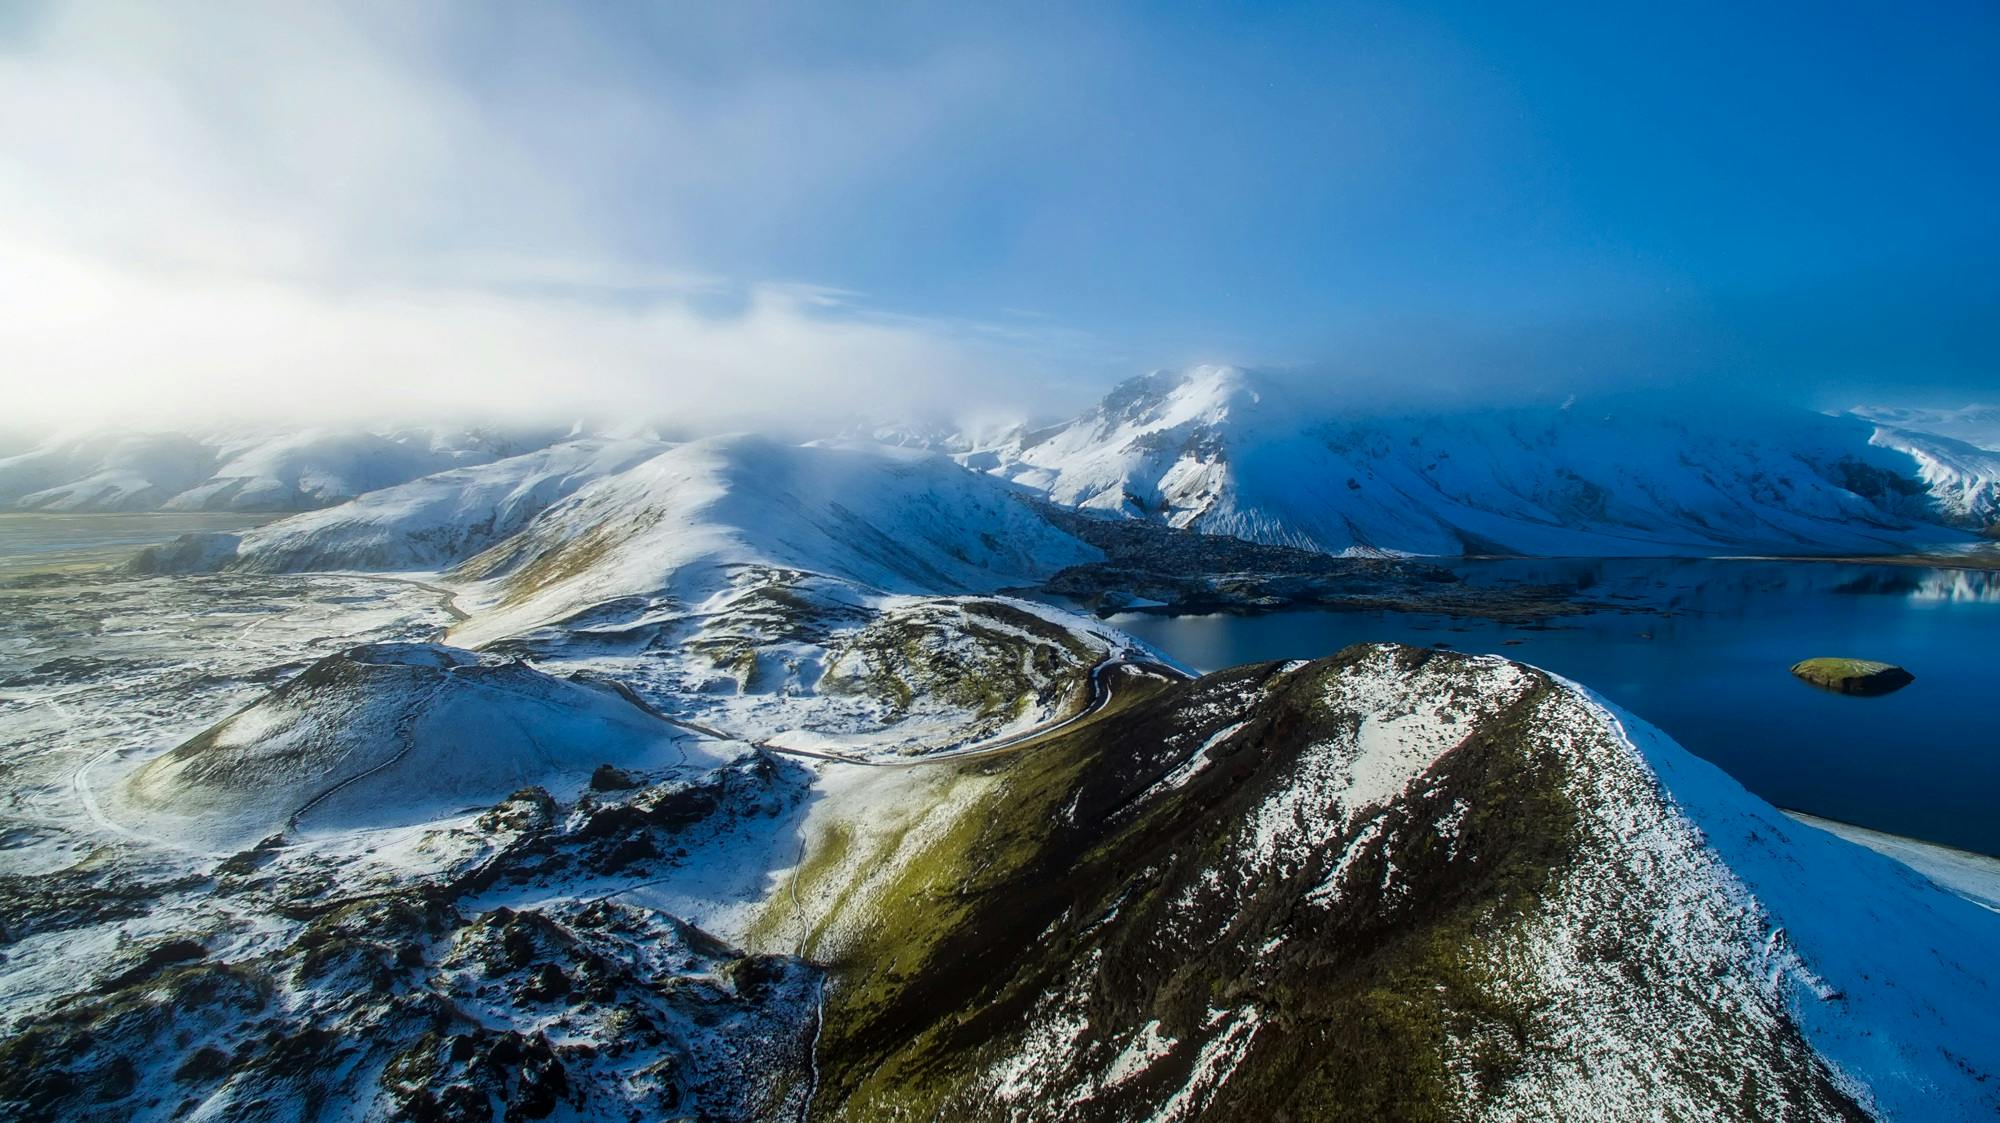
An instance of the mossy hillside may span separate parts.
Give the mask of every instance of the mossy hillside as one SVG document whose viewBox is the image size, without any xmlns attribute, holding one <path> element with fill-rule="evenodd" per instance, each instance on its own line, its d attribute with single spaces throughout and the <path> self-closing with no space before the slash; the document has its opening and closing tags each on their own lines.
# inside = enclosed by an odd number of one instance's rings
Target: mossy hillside
<svg viewBox="0 0 2000 1123">
<path fill-rule="evenodd" d="M 851 586 L 803 571 L 764 566 L 729 566 L 732 591 L 722 603 L 702 615 L 696 636 L 714 639 L 738 639 L 754 645 L 783 641 L 824 645 L 839 633 L 872 620 L 872 612 L 855 603 Z"/>
<path fill-rule="evenodd" d="M 802 953 L 832 965 L 843 1008 L 878 1008 L 898 996 L 901 980 L 921 973 L 949 934 L 972 918 L 984 894 L 1034 852 L 1038 832 L 1024 821 L 1032 811 L 1005 822 L 989 814 L 996 802 L 1017 809 L 1041 807 L 1074 775 L 1075 761 L 1046 760 L 1017 768 L 999 757 L 937 765 L 936 790 L 944 793 L 937 809 L 865 833 L 837 822 L 815 837 L 797 874 L 796 893 L 808 904 L 802 917 L 782 890 L 760 923 L 760 932 L 803 933 Z"/>
<path fill-rule="evenodd" d="M 715 671 L 735 681 L 740 692 L 748 693 L 755 692 L 760 686 L 758 646 L 753 642 L 736 636 L 699 635 L 684 642 L 683 650 L 706 659 Z"/>
<path fill-rule="evenodd" d="M 1300 933 L 1305 950 L 1273 997 L 1286 1014 L 1281 1031 L 1259 1035 L 1257 1052 L 1211 1106 L 1222 1118 L 1253 1115 L 1260 1103 L 1282 1105 L 1281 1117 L 1320 1119 L 1449 1119 L 1472 1115 L 1516 1077 L 1537 1050 L 1547 1049 L 1550 996 L 1518 959 L 1499 953 L 1543 921 L 1547 902 L 1577 861 L 1579 808 L 1573 802 L 1569 761 L 1542 742 L 1538 729 L 1550 688 L 1545 682 L 1436 763 L 1411 796 L 1389 809 L 1379 835 L 1342 840 L 1360 851 L 1349 868 L 1337 911 Z M 1443 828 L 1447 819 L 1462 810 L 1455 832 Z"/>
<path fill-rule="evenodd" d="M 908 907 L 913 895 L 927 901 L 951 898 L 966 876 L 968 846 L 979 838 L 968 831 L 967 818 L 986 814 L 994 800 L 1021 792 L 1026 775 L 1001 766 L 1003 758 L 1038 751 L 1056 736 L 1043 735 L 990 757 L 871 772 L 867 805 L 860 810 L 835 799 L 807 822 L 801 862 L 743 936 L 746 946 L 767 952 L 796 951 L 824 962 L 853 963 L 882 958 L 888 945 L 899 942 L 922 947 L 942 927 L 927 909 Z M 1091 720 L 1117 715 L 1167 685 L 1166 679 L 1128 667 L 1110 671 L 1111 697 Z M 896 954 L 908 959 L 917 952 L 905 948 Z"/>
<path fill-rule="evenodd" d="M 1006 895 L 1032 876 L 1032 865 L 1053 861 L 1064 806 L 1084 783 L 1084 773 L 1099 756 L 1099 740 L 1072 731 L 1005 756 L 940 767 L 959 774 L 958 783 L 984 778 L 991 782 L 978 803 L 957 813 L 941 837 L 916 854 L 901 855 L 895 876 L 859 901 L 840 896 L 836 907 L 866 907 L 875 919 L 834 951 L 835 976 L 822 1055 L 842 1062 L 829 1070 L 828 1103 L 843 1097 L 840 1081 L 844 1072 L 865 1073 L 870 1065 L 849 1060 L 895 1047 L 906 1027 L 920 1028 L 928 1012 L 968 1007 L 943 993 L 948 984 L 967 991 L 977 984 L 962 976 L 966 960 L 956 947 L 944 955 L 944 944 L 972 940 L 1004 945 L 1012 937 L 1034 934 L 1007 905 Z M 1114 687 L 1112 706 L 1083 728 L 1102 729 L 1124 713 L 1145 706 L 1135 686 L 1157 686 L 1157 681 L 1133 678 Z M 851 879 L 882 853 L 900 850 L 900 835 L 842 870 Z M 802 883 L 812 887 L 819 879 L 816 870 L 802 871 Z M 904 985 L 913 980 L 925 981 L 920 989 Z M 885 1075 L 881 1083 L 901 1083 Z"/>
<path fill-rule="evenodd" d="M 450 576 L 462 580 L 505 579 L 502 604 L 517 604 L 541 590 L 584 573 L 607 557 L 611 550 L 631 536 L 636 528 L 599 524 L 578 535 L 551 545 L 522 533 L 467 559 L 451 571 Z"/>
<path fill-rule="evenodd" d="M 987 906 L 954 924 L 927 971 L 905 983 L 892 1001 L 860 1010 L 843 988 L 838 1008 L 875 1024 L 842 1042 L 884 1042 L 889 1054 L 865 1061 L 840 1117 L 980 1117 L 1005 1113 L 983 1095 L 981 1076 L 1086 961 L 1103 965 L 1089 1000 L 1091 1025 L 1135 1025 L 1156 1018 L 1173 1037 L 1190 1037 L 1210 1014 L 1252 999 L 1286 1026 L 1257 1036 L 1259 1063 L 1240 1065 L 1225 1094 L 1247 1114 L 1294 1102 L 1306 1118 L 1446 1118 L 1452 1103 L 1444 1060 L 1446 1042 L 1475 1035 L 1503 1043 L 1518 1039 L 1529 1012 L 1501 1008 L 1465 951 L 1477 928 L 1527 906 L 1563 849 L 1565 817 L 1556 779 L 1518 766 L 1518 741 L 1499 729 L 1457 751 L 1459 780 L 1435 785 L 1419 806 L 1398 812 L 1346 874 L 1364 889 L 1328 921 L 1307 917 L 1296 903 L 1355 838 L 1327 847 L 1323 863 L 1188 914 L 1177 902 L 1220 861 L 1235 824 L 1279 782 L 1299 748 L 1336 732 L 1342 716 L 1318 711 L 1325 676 L 1339 671 L 1337 659 L 1282 678 L 1268 665 L 1172 692 L 1117 721 L 1101 721 L 1017 761 L 1024 783 L 1007 785 L 1006 815 L 972 819 L 987 824 L 968 855 L 996 854 L 1015 874 L 991 877 L 973 890 Z M 1199 709 L 1213 728 L 1243 717 L 1189 703 L 1248 685 L 1274 687 L 1220 760 L 1195 783 L 1157 801 L 1142 794 L 1174 761 L 1157 751 Z M 1462 870 L 1430 843 L 1432 820 L 1465 794 L 1484 809 L 1460 827 L 1467 840 L 1502 833 L 1522 838 L 1489 840 L 1511 859 Z M 1161 1091 L 1145 1079 L 1084 1106 L 1073 1117 L 1127 1118 Z M 1039 832 L 1045 844 L 1019 847 L 1002 822 L 1031 820 L 1073 802 L 1076 812 Z M 1378 884 L 1391 848 L 1411 889 L 1389 907 Z M 1302 939 L 1252 970 L 1247 952 L 1296 925 Z M 1506 1049 L 1495 1047 L 1489 1066 L 1505 1069 Z M 954 1011 L 926 1024 L 925 1010 Z"/>
<path fill-rule="evenodd" d="M 834 627 L 866 619 L 865 611 L 835 596 L 830 580 L 801 571 L 764 567 L 740 567 L 733 578 L 742 590 L 710 622 L 711 627 L 723 626 L 740 634 L 823 642 Z"/>
<path fill-rule="evenodd" d="M 859 900 L 867 895 L 870 883 L 888 878 L 906 857 L 901 851 L 915 824 L 907 820 L 884 823 L 878 821 L 860 822 L 836 819 L 822 824 L 807 821 L 800 862 L 745 928 L 741 940 L 748 950 L 767 953 L 792 952 L 828 961 L 826 933 L 835 920 L 852 925 L 860 923 L 867 909 Z M 949 799 L 920 805 L 922 817 L 950 816 Z"/>
<path fill-rule="evenodd" d="M 772 898 L 744 938 L 747 947 L 769 951 L 799 951 L 836 967 L 829 991 L 839 993 L 830 1010 L 880 1010 L 899 994 L 901 981 L 921 973 L 945 937 L 987 898 L 990 888 L 1035 854 L 1084 760 L 1077 754 L 1043 751 L 1061 738 L 1049 737 L 1006 754 L 878 774 L 882 782 L 908 786 L 889 813 L 874 811 L 846 819 L 835 815 L 810 830 L 801 866 Z M 1162 678 L 1124 669 L 1114 672 L 1112 699 L 1092 720 L 1118 715 L 1167 685 Z M 829 1043 L 870 1019 L 830 1016 L 826 1031 Z M 1000 805 L 1026 812 L 995 818 L 990 809 Z M 846 1051 L 842 1045 L 825 1044 L 822 1056 Z"/>
<path fill-rule="evenodd" d="M 1569 750 L 1542 734 L 1556 685 L 1536 674 L 1504 703 L 1480 698 L 1472 677 L 1446 704 L 1477 710 L 1471 732 L 1388 805 L 1348 820 L 1300 862 L 1259 861 L 1235 848 L 1271 796 L 1287 791 L 1324 745 L 1354 735 L 1359 715 L 1329 702 L 1329 683 L 1372 652 L 1358 648 L 1291 672 L 1269 664 L 1206 677 L 1054 737 L 1034 751 L 986 763 L 1000 781 L 943 848 L 907 870 L 895 919 L 842 950 L 829 1002 L 818 1112 L 823 1118 L 874 1119 L 1150 1118 L 1198 1071 L 1197 1046 L 1249 1026 L 1228 1050 L 1230 1076 L 1208 1088 L 1201 1119 L 1463 1119 L 1497 1096 L 1551 1043 L 1552 1000 L 1520 958 L 1494 953 L 1539 923 L 1580 850 Z M 1429 666 L 1434 690 L 1455 691 L 1476 661 L 1403 648 L 1392 656 L 1409 675 Z M 1105 1081 L 1113 1057 L 1143 1025 L 1178 1044 L 1122 1080 Z M 1800 1061 L 1778 1101 L 1838 1113 L 1838 1098 Z M 1243 725 L 1212 748 L 1208 764 L 1179 788 L 1155 783 L 1212 736 L 1237 721 Z M 1688 1057 L 1718 1070 L 1675 1075 L 1694 1085 L 1732 1077 L 1726 1059 Z M 1030 1088 L 1006 1103 L 995 1094 L 1001 1072 L 1029 1073 Z M 1647 987 L 1663 982 L 1635 964 L 1624 968 Z M 1787 1058 L 1811 1057 L 1793 1040 Z"/>
<path fill-rule="evenodd" d="M 873 618 L 870 612 L 852 602 L 852 589 L 802 571 L 762 566 L 740 566 L 732 569 L 733 592 L 719 606 L 701 615 L 692 631 L 675 641 L 682 650 L 702 657 L 719 673 L 735 681 L 738 690 L 747 694 L 783 688 L 803 674 L 796 685 L 807 688 L 816 685 L 795 654 L 787 654 L 794 645 L 824 647 Z M 779 658 L 767 664 L 765 657 L 775 652 Z"/>
<path fill-rule="evenodd" d="M 942 1089 L 924 1072 L 933 1065 L 929 1044 L 941 1018 L 946 1025 L 974 1009 L 976 963 L 966 960 L 958 947 L 970 934 L 1005 929 L 1012 941 L 1030 937 L 994 899 L 1036 853 L 1031 832 L 993 831 L 998 818 L 982 811 L 998 800 L 1024 815 L 1053 812 L 1057 805 L 1050 797 L 1074 777 L 1074 768 L 1050 768 L 1047 761 L 1000 784 L 980 808 L 957 816 L 936 842 L 904 860 L 886 885 L 867 896 L 867 920 L 828 959 L 835 981 L 829 989 L 820 1052 L 822 1083 L 819 1105 L 845 1104 L 864 1095 L 855 1085 L 870 1090 L 884 1116 L 906 1109 L 917 1119 L 943 1102 L 934 1094 Z M 941 1004 L 931 1009 L 912 999 L 925 994 Z M 845 1119 L 854 1113 L 844 1108 L 824 1114 Z M 984 770 L 996 764 L 954 766 Z M 851 895 L 839 903 L 851 907 L 856 903 Z"/>
</svg>

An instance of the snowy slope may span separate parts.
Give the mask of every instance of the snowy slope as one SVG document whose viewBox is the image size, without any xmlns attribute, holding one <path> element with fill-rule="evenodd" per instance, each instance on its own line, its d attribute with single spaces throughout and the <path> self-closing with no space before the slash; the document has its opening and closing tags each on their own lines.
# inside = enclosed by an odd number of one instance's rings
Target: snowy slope
<svg viewBox="0 0 2000 1123">
<path fill-rule="evenodd" d="M 233 693 L 109 689 L 65 718 L 51 754 L 14 753 L 64 784 L 18 781 L 8 803 L 39 790 L 75 810 L 31 823 L 10 813 L 0 904 L 7 921 L 0 967 L 0 1118 L 24 1121 L 252 1121 L 311 1114 L 330 1119 L 708 1119 L 744 1122 L 799 1117 L 820 969 L 789 956 L 748 956 L 674 914 L 626 903 L 635 883 L 675 876 L 762 888 L 764 851 L 795 853 L 779 841 L 805 785 L 799 771 L 742 746 L 696 743 L 618 693 L 438 646 L 390 643 L 355 649 L 326 660 L 129 778 L 136 761 L 172 743 L 164 734 Z M 204 680 L 257 664 L 226 640 L 205 650 Z M 119 707 L 146 719 L 93 742 L 88 729 Z M 245 590 L 294 583 L 241 579 L 184 584 Z M 247 645 L 269 653 L 270 629 L 243 629 Z M 135 614 L 173 621 L 178 611 L 149 604 Z M 357 624 L 350 606 L 334 629 Z"/>
<path fill-rule="evenodd" d="M 85 701 L 68 685 L 18 757 L 9 870 L 1 879 L 0 1117 L 262 1120 L 274 1103 L 314 1102 L 345 1118 L 430 1118 L 441 1103 L 514 1118 L 1114 1120 L 1993 1118 L 2000 1098 L 2000 916 L 1942 891 L 1904 867 L 1790 820 L 1589 690 L 1504 659 L 1378 644 L 1179 682 L 1131 665 L 1092 672 L 1117 637 L 1046 607 L 968 597 L 876 604 L 842 581 L 756 575 L 725 559 L 793 553 L 904 582 L 950 564 L 1007 568 L 1005 554 L 931 557 L 932 519 L 1033 538 L 983 501 L 1003 488 L 912 453 L 777 446 L 740 438 L 675 449 L 597 486 L 621 496 L 632 534 L 585 555 L 633 575 L 694 530 L 664 588 L 703 590 L 721 564 L 732 587 L 662 627 L 550 628 L 541 665 L 606 673 L 664 710 L 822 755 L 868 750 L 867 736 L 809 716 L 857 691 L 939 698 L 991 690 L 1046 722 L 1073 706 L 1035 697 L 1086 681 L 1106 688 L 1104 708 L 1012 750 L 869 767 L 689 738 L 622 694 L 497 657 L 428 644 L 378 643 L 329 657 L 178 747 L 192 696 L 121 684 Z M 795 709 L 685 711 L 658 673 L 707 649 L 775 694 L 818 685 Z M 232 624 L 170 659 L 237 682 L 271 631 Z M 120 610 L 121 625 L 227 614 L 232 591 L 289 583 L 241 577 L 200 583 L 216 600 Z M 879 554 L 851 521 L 896 512 L 897 554 Z M 972 489 L 918 519 L 897 486 L 924 496 Z M 732 472 L 791 485 L 759 494 Z M 130 717 L 91 731 L 101 707 Z"/>
<path fill-rule="evenodd" d="M 616 693 L 580 686 L 515 663 L 436 645 L 392 643 L 366 646 L 324 659 L 268 695 L 135 772 L 113 806 L 161 836 L 222 849 L 239 848 L 279 832 L 374 828 L 428 822 L 496 802 L 530 785 L 565 793 L 579 788 L 599 764 L 651 770 L 688 761 L 686 735 Z M 712 767 L 723 759 L 696 744 L 693 751 Z"/>
<path fill-rule="evenodd" d="M 1848 411 L 1853 415 L 1888 428 L 1905 430 L 1945 437 L 1991 451 L 2000 449 L 2000 406 L 1975 404 L 1956 409 L 1935 409 L 1883 406 L 1860 406 Z"/>
<path fill-rule="evenodd" d="M 324 507 L 370 491 L 455 467 L 483 463 L 549 445 L 560 437 L 559 431 L 518 431 L 415 426 L 379 431 L 319 428 L 274 432 L 100 432 L 56 436 L 25 452 L 0 459 L 0 508 L 57 511 L 293 511 Z"/>
<path fill-rule="evenodd" d="M 208 480 L 173 497 L 163 507 L 173 510 L 300 510 L 322 506 L 448 468 L 461 461 L 461 454 L 423 444 L 398 442 L 370 433 L 356 433 L 314 428 L 272 437 L 216 442 L 219 463 Z"/>
<path fill-rule="evenodd" d="M 1154 693 L 992 775 L 971 776 L 875 829 L 869 797 L 836 790 L 816 813 L 843 852 L 795 894 L 823 909 L 815 955 L 847 965 L 830 990 L 822 1099 L 831 1118 L 1076 1119 L 1255 1120 L 1278 1118 L 1629 1119 L 1977 1119 L 2000 1111 L 2000 918 L 1878 855 L 1788 819 L 1706 763 L 1581 688 L 1502 659 L 1366 644 L 1324 660 L 1238 668 Z"/>
<path fill-rule="evenodd" d="M 664 595 L 691 604 L 727 586 L 730 568 L 751 565 L 807 570 L 888 593 L 982 592 L 1032 583 L 1065 566 L 1098 558 L 1099 552 L 1053 527 L 1005 484 L 971 473 L 938 454 L 870 445 L 789 445 L 759 436 L 731 436 L 689 442 L 577 492 L 535 519 L 524 531 L 463 565 L 457 577 L 491 580 L 472 600 L 473 620 L 453 631 L 457 641 L 473 645 L 542 624 L 619 597 Z"/>
<path fill-rule="evenodd" d="M 592 481 L 624 470 L 668 447 L 654 440 L 574 440 L 488 463 L 452 469 L 363 494 L 339 505 L 296 515 L 247 532 L 192 535 L 142 553 L 134 567 L 147 572 L 202 572 L 225 569 L 264 573 L 346 570 L 443 568 L 508 537 L 553 503 Z"/>
<path fill-rule="evenodd" d="M 1891 1119 L 1972 1118 L 2000 1113 L 2000 1091 L 1993 1088 L 2000 1039 L 2000 916 L 1938 886 L 1907 866 L 1816 828 L 1795 823 L 1717 768 L 1687 752 L 1655 728 L 1574 685 L 1570 688 L 1642 763 L 1672 802 L 1676 829 L 1687 832 L 1715 857 L 1724 892 L 1740 892 L 1764 917 L 1778 964 L 1796 955 L 1781 981 L 1790 1014 L 1831 1067 L 1860 1086 L 1864 1105 Z"/>
<path fill-rule="evenodd" d="M 2000 525 L 2000 450 L 1931 432 L 1885 426 L 1876 429 L 1870 443 L 1908 455 L 1915 464 L 1917 473 L 1944 514 L 1953 521 L 1977 530 Z M 2000 446 L 2000 432 L 1983 438 Z"/>
<path fill-rule="evenodd" d="M 1343 416 L 1263 377 L 1229 368 L 1206 367 L 1132 380 L 1114 389 L 1094 411 L 1063 425 L 961 456 L 961 460 L 1083 509 L 1329 552 L 1502 553 L 1597 555 L 1882 551 L 1961 537 L 1938 526 L 1908 457 L 1869 444 L 1870 425 L 1808 413 L 1693 414 L 1641 406 L 1489 410 L 1433 415 Z"/>
</svg>

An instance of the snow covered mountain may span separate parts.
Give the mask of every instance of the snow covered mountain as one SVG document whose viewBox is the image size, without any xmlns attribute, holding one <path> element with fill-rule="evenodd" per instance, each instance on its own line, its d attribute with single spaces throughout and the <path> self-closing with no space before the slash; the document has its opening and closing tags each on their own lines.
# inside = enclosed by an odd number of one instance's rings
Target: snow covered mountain
<svg viewBox="0 0 2000 1123">
<path fill-rule="evenodd" d="M 68 438 L 53 438 L 31 449 L 0 460 L 0 506 L 20 510 L 139 510 L 156 508 L 210 477 L 217 464 L 216 451 L 194 438 L 180 434 L 97 433 Z"/>
<path fill-rule="evenodd" d="M 1897 451 L 1909 457 L 1940 511 L 1948 520 L 1972 529 L 2000 530 L 2000 431 L 1980 436 L 1990 444 L 1983 446 L 1932 431 L 1883 425 L 1875 430 L 1870 442 L 1880 447 Z"/>
<path fill-rule="evenodd" d="M 449 566 L 515 533 L 553 503 L 596 480 L 622 471 L 668 448 L 658 441 L 581 439 L 561 442 L 538 450 L 474 466 L 455 468 L 373 491 L 339 505 L 305 513 L 244 532 L 195 534 L 142 552 L 132 566 L 143 573 L 210 572 L 223 569 L 268 573 L 338 570 L 434 569 Z"/>
<path fill-rule="evenodd" d="M 843 965 L 829 984 L 819 1063 L 825 1117 L 1026 1120 L 1726 1119 L 1987 1118 L 2000 1108 L 2000 916 L 1940 889 L 1892 861 L 1790 820 L 1655 731 L 1576 686 L 1502 659 L 1366 644 L 1323 660 L 1243 667 L 1174 686 L 1129 675 L 1112 684 L 1127 699 L 1116 714 L 999 764 L 934 780 L 923 801 L 833 791 L 815 810 L 808 849 L 827 854 L 792 891 L 808 910 L 808 956 Z"/>
<path fill-rule="evenodd" d="M 1889 428 L 1942 436 L 1990 451 L 2000 450 L 2000 406 L 1975 404 L 1956 409 L 1934 409 L 1886 406 L 1860 406 L 1849 411 L 1852 415 Z"/>
<path fill-rule="evenodd" d="M 454 630 L 456 641 L 473 645 L 537 626 L 622 597 L 663 597 L 690 605 L 729 587 L 732 572 L 748 567 L 797 570 L 831 577 L 879 592 L 940 594 L 982 592 L 1034 583 L 1066 566 L 1099 558 L 1102 553 L 1054 527 L 1005 484 L 968 472 L 939 454 L 874 445 L 792 445 L 754 435 L 690 441 L 582 489 L 537 517 L 519 533 L 463 564 L 452 576 L 484 583 L 462 602 L 474 618 Z"/>
<path fill-rule="evenodd" d="M 1976 523 L 1991 497 L 1990 453 L 1956 438 L 1859 417 L 1687 417 L 1577 409 L 1427 417 L 1329 417 L 1266 379 L 1214 368 L 1129 382 L 1077 422 L 938 452 L 875 443 L 568 439 L 506 456 L 460 434 L 305 435 L 230 447 L 187 438 L 116 438 L 9 472 L 89 471 L 29 505 L 302 502 L 442 459 L 455 465 L 240 534 L 194 536 L 150 552 L 41 626 L 0 717 L 12 778 L 0 804 L 0 1116 L 263 1121 L 274 1103 L 315 1103 L 355 1118 L 1245 1119 L 1977 1118 L 2000 1110 L 2000 915 L 1777 811 L 1585 688 L 1503 659 L 1370 643 L 1327 658 L 1182 675 L 1101 621 L 1000 594 L 1073 567 L 1125 560 L 1201 572 L 1281 551 L 1157 529 L 1151 522 L 1324 551 L 1607 553 L 1889 549 L 1965 538 L 1933 517 Z M 389 580 L 315 571 L 445 569 Z M 1016 485 L 1112 519 L 1049 510 Z M 1343 571 L 1417 568 L 1310 557 Z"/>
<path fill-rule="evenodd" d="M 1858 419 L 1784 413 L 1573 407 L 1391 416 L 1341 416 L 1272 379 L 1229 368 L 1203 367 L 1134 379 L 1115 388 L 1096 409 L 1072 421 L 960 456 L 961 461 L 1082 509 L 1334 553 L 1599 555 L 1884 552 L 1963 538 L 1935 522 L 1939 513 L 1907 454 L 1868 443 L 1872 426 Z"/>
<path fill-rule="evenodd" d="M 280 432 L 197 434 L 169 432 L 103 432 L 56 436 L 25 452 L 0 459 L 0 509 L 55 511 L 298 511 L 333 505 L 360 494 L 458 466 L 483 463 L 544 446 L 559 438 L 560 432 L 418 427 L 379 432 L 317 428 Z"/>
<path fill-rule="evenodd" d="M 888 596 L 774 564 L 789 551 L 892 582 L 1000 579 L 1016 495 L 916 452 L 781 446 L 740 438 L 674 449 L 593 487 L 610 582 L 574 590 L 588 610 L 503 636 L 482 653 L 393 639 L 435 628 L 438 614 L 336 612 L 307 634 L 365 634 L 299 670 L 282 618 L 341 599 L 319 589 L 244 622 L 245 605 L 310 579 L 231 575 L 199 581 L 157 618 L 120 606 L 115 636 L 64 629 L 89 657 L 52 660 L 11 688 L 7 870 L 0 872 L 0 1115 L 13 1120 L 269 1120 L 273 1104 L 315 1103 L 353 1118 L 1179 1120 L 1987 1118 L 2000 1108 L 2000 917 L 1877 855 L 1791 820 L 1585 689 L 1508 660 L 1381 644 L 1185 680 L 1095 623 L 1046 606 L 982 596 Z M 944 552 L 941 526 L 964 517 L 996 537 L 989 556 Z M 160 657 L 193 618 L 223 617 L 208 646 Z M 784 491 L 730 487 L 730 472 L 788 467 Z M 880 736 L 884 719 L 928 726 L 923 746 Z M 524 565 L 562 556 L 548 523 Z M 957 500 L 910 511 L 895 487 Z"/>
<path fill-rule="evenodd" d="M 707 438 L 675 446 L 648 441 L 571 441 L 509 459 L 425 477 L 241 533 L 196 533 L 144 551 L 130 565 L 135 572 L 162 573 L 430 569 L 461 563 L 450 578 L 468 589 L 460 601 L 475 618 L 453 632 L 460 642 L 482 643 L 622 598 L 664 598 L 690 604 L 727 588 L 744 568 L 820 575 L 876 593 L 952 594 L 1031 585 L 1067 566 L 1099 559 L 1102 553 L 1050 524 L 1016 490 L 932 452 L 865 443 L 790 444 L 759 435 Z"/>
</svg>

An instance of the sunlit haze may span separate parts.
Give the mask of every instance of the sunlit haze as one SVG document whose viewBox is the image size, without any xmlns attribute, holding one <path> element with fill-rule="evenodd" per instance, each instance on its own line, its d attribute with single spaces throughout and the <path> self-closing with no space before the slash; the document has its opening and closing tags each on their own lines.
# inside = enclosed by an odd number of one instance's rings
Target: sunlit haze
<svg viewBox="0 0 2000 1123">
<path fill-rule="evenodd" d="M 1993 183 L 2000 180 L 2000 17 L 1982 3 L 1767 11 L 1704 3 L 1616 13 L 1588 4 L 1506 16 L 1487 6 L 1258 5 L 1142 18 L 1133 10 L 947 13 L 937 6 L 29 3 L 0 10 L 0 365 L 12 425 L 407 416 L 642 417 L 696 426 L 849 414 L 989 410 L 1059 414 L 1141 370 L 1210 360 L 1291 372 L 1332 392 L 1431 400 L 1558 395 L 1604 388 L 1751 388 L 1821 409 L 1874 401 L 1956 405 L 1994 396 L 2000 338 Z"/>
</svg>

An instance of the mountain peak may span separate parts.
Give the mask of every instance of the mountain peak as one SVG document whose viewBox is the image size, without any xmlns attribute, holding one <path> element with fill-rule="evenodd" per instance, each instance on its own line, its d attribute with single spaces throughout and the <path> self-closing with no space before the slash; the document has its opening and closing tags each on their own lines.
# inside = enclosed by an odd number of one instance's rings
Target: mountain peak
<svg viewBox="0 0 2000 1123">
<path fill-rule="evenodd" d="M 1134 424 L 1152 427 L 1171 427 L 1192 420 L 1219 421 L 1227 416 L 1232 405 L 1254 405 L 1262 399 L 1262 380 L 1238 368 L 1224 365 L 1202 365 L 1180 370 L 1159 370 L 1119 383 L 1101 400 L 1096 412 L 1100 419 L 1113 424 Z"/>
</svg>

